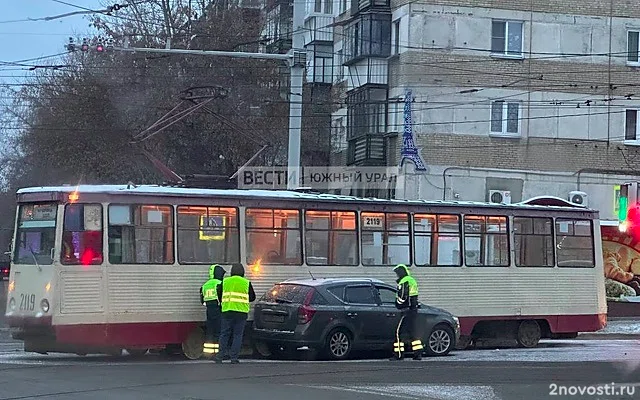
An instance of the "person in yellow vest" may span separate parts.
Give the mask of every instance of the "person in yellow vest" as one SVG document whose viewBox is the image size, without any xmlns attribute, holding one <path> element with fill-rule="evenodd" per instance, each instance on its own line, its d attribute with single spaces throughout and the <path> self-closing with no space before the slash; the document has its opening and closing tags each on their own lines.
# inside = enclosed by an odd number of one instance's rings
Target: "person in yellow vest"
<svg viewBox="0 0 640 400">
<path fill-rule="evenodd" d="M 214 264 L 209 267 L 209 279 L 204 283 L 200 289 L 200 295 L 201 303 L 206 306 L 206 337 L 204 345 L 203 352 L 207 357 L 218 353 L 219 345 L 216 340 L 219 335 L 221 320 L 221 300 L 218 293 L 218 288 L 221 284 L 226 271 L 219 265 Z"/>
<path fill-rule="evenodd" d="M 418 316 L 418 310 L 419 306 L 418 297 L 418 285 L 416 281 L 410 274 L 408 267 L 403 264 L 399 264 L 393 269 L 397 276 L 396 308 L 402 311 L 402 316 L 396 330 L 396 341 L 394 344 L 394 353 L 393 360 L 399 360 L 403 358 L 403 354 L 405 350 L 405 343 L 401 339 L 401 335 L 406 332 L 409 339 L 414 360 L 420 360 L 424 349 L 421 338 L 420 322 Z"/>
<path fill-rule="evenodd" d="M 232 265 L 230 276 L 224 279 L 221 285 L 218 286 L 218 294 L 221 300 L 222 308 L 222 318 L 221 333 L 219 341 L 220 345 L 220 350 L 215 359 L 216 363 L 221 363 L 225 356 L 229 355 L 232 364 L 239 363 L 239 355 L 242 345 L 244 329 L 250 308 L 250 302 L 255 301 L 256 296 L 252 285 L 250 281 L 244 277 L 244 267 L 240 263 Z M 231 346 L 229 348 L 229 339 L 233 337 Z"/>
</svg>

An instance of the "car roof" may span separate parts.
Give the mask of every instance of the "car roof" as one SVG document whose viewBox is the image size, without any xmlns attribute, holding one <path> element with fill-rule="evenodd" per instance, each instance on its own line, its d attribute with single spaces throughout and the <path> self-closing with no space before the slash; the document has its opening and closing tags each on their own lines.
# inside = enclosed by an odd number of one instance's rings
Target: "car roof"
<svg viewBox="0 0 640 400">
<path fill-rule="evenodd" d="M 321 286 L 335 284 L 364 284 L 369 283 L 389 285 L 383 281 L 377 279 L 364 277 L 360 278 L 357 277 L 353 278 L 344 278 L 336 277 L 334 278 L 292 278 L 278 283 L 281 284 L 293 284 L 317 287 L 317 286 Z"/>
</svg>

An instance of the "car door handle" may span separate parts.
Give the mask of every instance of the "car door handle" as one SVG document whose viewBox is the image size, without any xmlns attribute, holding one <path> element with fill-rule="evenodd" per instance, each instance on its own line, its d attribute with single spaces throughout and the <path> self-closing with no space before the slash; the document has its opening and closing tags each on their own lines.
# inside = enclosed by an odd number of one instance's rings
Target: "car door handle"
<svg viewBox="0 0 640 400">
<path fill-rule="evenodd" d="M 350 317 L 354 317 L 358 315 L 357 313 L 347 313 L 347 316 Z"/>
<path fill-rule="evenodd" d="M 394 317 L 397 315 L 394 313 L 387 313 L 386 316 L 389 317 Z"/>
</svg>

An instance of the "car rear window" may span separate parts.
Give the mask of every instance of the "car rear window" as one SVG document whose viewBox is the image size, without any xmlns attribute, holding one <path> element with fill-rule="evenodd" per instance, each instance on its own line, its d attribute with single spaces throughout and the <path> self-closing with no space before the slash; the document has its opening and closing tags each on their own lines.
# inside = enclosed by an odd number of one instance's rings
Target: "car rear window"
<svg viewBox="0 0 640 400">
<path fill-rule="evenodd" d="M 280 302 L 296 304 L 302 304 L 304 301 L 307 295 L 312 288 L 308 286 L 291 284 L 277 284 L 264 294 L 261 300 L 271 302 Z"/>
</svg>

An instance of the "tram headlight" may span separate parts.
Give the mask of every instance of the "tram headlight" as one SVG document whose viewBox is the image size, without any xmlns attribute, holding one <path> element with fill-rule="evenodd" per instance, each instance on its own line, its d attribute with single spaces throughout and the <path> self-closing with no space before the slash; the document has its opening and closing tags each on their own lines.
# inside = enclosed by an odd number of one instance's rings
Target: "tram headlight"
<svg viewBox="0 0 640 400">
<path fill-rule="evenodd" d="M 40 306 L 43 312 L 46 313 L 48 312 L 50 307 L 49 303 L 47 299 L 43 299 L 40 304 Z"/>
<path fill-rule="evenodd" d="M 9 302 L 9 306 L 12 311 L 15 310 L 16 306 L 16 302 L 15 298 L 11 297 L 10 301 Z"/>
</svg>

